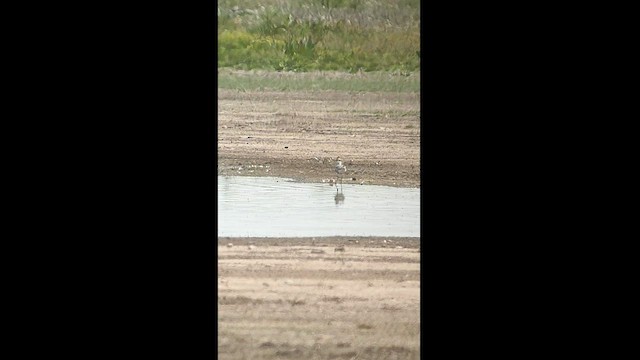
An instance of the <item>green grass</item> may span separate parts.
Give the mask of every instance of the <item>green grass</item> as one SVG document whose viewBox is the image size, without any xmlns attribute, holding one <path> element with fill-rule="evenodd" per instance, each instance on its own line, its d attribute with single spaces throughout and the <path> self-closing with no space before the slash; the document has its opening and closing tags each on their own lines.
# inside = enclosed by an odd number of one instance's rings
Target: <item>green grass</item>
<svg viewBox="0 0 640 360">
<path fill-rule="evenodd" d="M 296 91 L 331 90 L 361 92 L 420 92 L 420 73 L 414 73 L 403 75 L 399 73 L 381 72 L 374 72 L 353 74 L 334 72 L 307 72 L 301 73 L 265 71 L 238 71 L 223 69 L 218 72 L 218 88 L 243 91 L 258 90 Z"/>
<path fill-rule="evenodd" d="M 420 70 L 420 33 L 419 0 L 370 0 L 306 0 L 294 1 L 272 0 L 220 0 L 218 4 L 218 67 L 247 70 L 259 69 L 281 71 L 341 71 L 354 73 L 358 72 L 383 71 L 399 72 L 407 74 Z"/>
</svg>

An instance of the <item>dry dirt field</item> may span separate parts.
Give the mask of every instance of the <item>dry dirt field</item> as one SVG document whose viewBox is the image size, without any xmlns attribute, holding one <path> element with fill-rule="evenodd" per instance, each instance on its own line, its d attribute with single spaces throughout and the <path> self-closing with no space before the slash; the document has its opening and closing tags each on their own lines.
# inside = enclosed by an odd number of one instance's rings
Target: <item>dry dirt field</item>
<svg viewBox="0 0 640 360">
<path fill-rule="evenodd" d="M 420 187 L 420 93 L 351 92 L 329 91 L 242 91 L 218 89 L 218 175 L 275 176 L 286 177 L 308 182 L 320 182 L 335 177 L 333 169 L 336 157 L 341 157 L 348 170 L 343 182 L 410 187 Z"/>
<path fill-rule="evenodd" d="M 419 238 L 397 238 L 337 237 L 333 238 L 271 239 L 241 238 L 218 238 L 218 359 L 420 359 L 420 261 Z M 335 250 L 344 245 L 344 252 Z"/>
</svg>

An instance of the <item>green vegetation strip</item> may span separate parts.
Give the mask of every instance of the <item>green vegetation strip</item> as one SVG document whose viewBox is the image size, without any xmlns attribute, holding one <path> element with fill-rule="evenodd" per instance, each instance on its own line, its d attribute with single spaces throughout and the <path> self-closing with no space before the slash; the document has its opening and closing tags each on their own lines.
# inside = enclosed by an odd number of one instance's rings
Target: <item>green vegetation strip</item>
<svg viewBox="0 0 640 360">
<path fill-rule="evenodd" d="M 334 72 L 316 72 L 296 73 L 288 72 L 244 71 L 221 69 L 218 74 L 218 88 L 245 91 L 265 90 L 286 91 L 301 91 L 328 90 L 361 92 L 420 92 L 420 72 L 408 75 L 403 75 L 386 72 L 374 72 L 353 74 Z"/>
<path fill-rule="evenodd" d="M 420 70 L 420 2 L 416 0 L 302 0 L 293 2 L 281 0 L 219 0 L 218 5 L 218 67 L 248 70 L 258 69 L 281 71 L 345 71 L 353 73 L 375 71 L 391 71 L 407 74 Z"/>
</svg>

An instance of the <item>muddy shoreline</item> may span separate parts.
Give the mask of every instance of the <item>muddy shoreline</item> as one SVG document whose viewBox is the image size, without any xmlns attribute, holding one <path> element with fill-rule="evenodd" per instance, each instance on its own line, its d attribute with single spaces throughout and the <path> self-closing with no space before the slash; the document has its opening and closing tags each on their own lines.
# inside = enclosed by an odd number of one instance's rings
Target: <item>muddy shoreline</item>
<svg viewBox="0 0 640 360">
<path fill-rule="evenodd" d="M 384 237 L 372 236 L 352 237 L 334 236 L 332 237 L 301 237 L 297 238 L 289 237 L 277 237 L 273 238 L 265 237 L 218 237 L 218 246 L 225 246 L 230 243 L 236 246 L 247 246 L 251 245 L 258 246 L 298 246 L 321 247 L 343 246 L 355 248 L 375 247 L 382 248 L 390 248 L 399 246 L 410 249 L 420 249 L 420 237 Z"/>
<path fill-rule="evenodd" d="M 336 157 L 340 157 L 348 168 L 343 183 L 396 186 L 401 187 L 420 187 L 420 95 L 415 93 L 355 93 L 332 91 L 300 91 L 296 92 L 252 91 L 244 92 L 220 89 L 218 95 L 218 153 L 217 174 L 225 176 L 269 176 L 284 177 L 307 182 L 328 182 L 336 177 L 334 170 Z"/>
</svg>

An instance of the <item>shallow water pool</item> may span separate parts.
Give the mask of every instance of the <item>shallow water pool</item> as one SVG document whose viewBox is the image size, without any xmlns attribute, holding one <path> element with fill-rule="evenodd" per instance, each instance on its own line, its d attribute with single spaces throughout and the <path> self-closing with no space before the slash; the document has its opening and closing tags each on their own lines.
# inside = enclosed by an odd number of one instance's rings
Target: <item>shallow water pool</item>
<svg viewBox="0 0 640 360">
<path fill-rule="evenodd" d="M 348 184 L 336 187 L 321 183 L 303 183 L 283 178 L 265 177 L 218 176 L 218 236 L 229 237 L 299 237 L 322 236 L 391 236 L 414 237 L 420 236 L 420 188 L 399 188 L 383 186 Z"/>
</svg>

